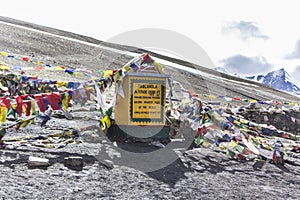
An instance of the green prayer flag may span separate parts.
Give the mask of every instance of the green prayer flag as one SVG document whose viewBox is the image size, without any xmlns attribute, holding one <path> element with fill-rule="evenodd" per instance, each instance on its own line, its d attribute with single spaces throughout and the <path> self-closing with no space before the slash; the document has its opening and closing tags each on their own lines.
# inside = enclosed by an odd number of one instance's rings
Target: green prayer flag
<svg viewBox="0 0 300 200">
<path fill-rule="evenodd" d="M 243 153 L 244 147 L 240 145 L 237 145 L 235 148 L 239 153 Z"/>
<path fill-rule="evenodd" d="M 7 112 L 6 116 L 9 117 L 7 116 L 13 115 L 14 118 L 17 119 L 19 115 L 18 114 L 16 110 L 11 107 L 13 106 L 10 106 L 10 108 Z"/>
<path fill-rule="evenodd" d="M 201 145 L 204 141 L 203 137 L 201 136 L 200 136 L 195 139 L 195 143 L 198 145 Z"/>
<path fill-rule="evenodd" d="M 0 131 L 0 140 L 3 138 L 6 133 L 6 129 L 5 128 L 1 128 Z"/>
<path fill-rule="evenodd" d="M 231 156 L 229 157 L 234 158 L 236 154 L 232 151 L 228 149 L 227 150 L 226 155 Z"/>
</svg>

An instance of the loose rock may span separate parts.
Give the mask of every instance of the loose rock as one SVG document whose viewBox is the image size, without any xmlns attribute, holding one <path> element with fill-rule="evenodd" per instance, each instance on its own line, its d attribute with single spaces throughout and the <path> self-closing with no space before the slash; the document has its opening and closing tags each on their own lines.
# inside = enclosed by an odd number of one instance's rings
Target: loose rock
<svg viewBox="0 0 300 200">
<path fill-rule="evenodd" d="M 31 167 L 38 167 L 45 166 L 49 166 L 49 160 L 45 158 L 42 158 L 30 156 L 28 161 L 28 165 Z"/>
<path fill-rule="evenodd" d="M 100 161 L 101 164 L 111 169 L 114 168 L 114 163 L 110 160 L 102 160 L 104 161 Z"/>
<path fill-rule="evenodd" d="M 65 160 L 65 164 L 68 166 L 80 168 L 84 167 L 83 166 L 83 158 L 78 156 L 69 156 L 71 157 L 66 157 Z"/>
</svg>

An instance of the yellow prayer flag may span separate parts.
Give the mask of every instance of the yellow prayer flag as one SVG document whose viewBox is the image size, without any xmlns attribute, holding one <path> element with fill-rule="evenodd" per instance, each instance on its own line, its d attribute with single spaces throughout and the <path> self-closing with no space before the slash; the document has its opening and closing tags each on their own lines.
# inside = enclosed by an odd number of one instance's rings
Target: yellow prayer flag
<svg viewBox="0 0 300 200">
<path fill-rule="evenodd" d="M 229 145 L 233 150 L 238 144 L 238 143 L 232 140 L 231 141 Z"/>
<path fill-rule="evenodd" d="M 75 72 L 75 77 L 82 77 L 83 75 L 83 74 L 79 72 Z"/>
<path fill-rule="evenodd" d="M 64 98 L 62 100 L 62 105 L 64 110 L 67 110 L 68 108 L 68 101 L 69 97 L 68 92 L 63 93 L 65 94 Z"/>
<path fill-rule="evenodd" d="M 128 65 L 127 65 L 123 67 L 123 71 L 126 72 L 130 70 L 130 66 Z"/>
<path fill-rule="evenodd" d="M 31 119 L 26 119 L 21 121 L 20 124 L 21 122 L 20 127 L 21 128 L 23 128 L 27 126 L 33 122 L 34 120 L 34 118 L 29 118 Z"/>
<path fill-rule="evenodd" d="M 103 76 L 104 78 L 108 76 L 110 76 L 114 73 L 113 72 L 112 70 L 104 70 L 104 75 Z"/>
<path fill-rule="evenodd" d="M 163 74 L 164 72 L 163 66 L 155 61 L 154 60 L 153 64 L 155 67 L 157 71 L 159 71 L 160 74 Z"/>
<path fill-rule="evenodd" d="M 122 78 L 122 77 L 119 71 L 116 72 L 116 74 L 115 72 L 113 77 L 115 82 L 123 79 Z"/>
<path fill-rule="evenodd" d="M 0 68 L 2 70 L 10 70 L 10 67 L 9 67 L 5 65 L 1 65 Z"/>
<path fill-rule="evenodd" d="M 214 99 L 217 98 L 213 95 L 209 95 L 208 98 L 210 99 Z"/>
<path fill-rule="evenodd" d="M 0 109 L 0 123 L 2 124 L 6 122 L 6 118 L 7 108 L 5 106 L 1 106 Z"/>
<path fill-rule="evenodd" d="M 227 149 L 226 146 L 225 146 L 222 144 L 220 144 L 219 147 L 220 150 L 226 150 Z"/>
<path fill-rule="evenodd" d="M 248 124 L 250 122 L 247 120 L 242 118 L 241 117 L 240 122 L 244 124 Z"/>
<path fill-rule="evenodd" d="M 16 103 L 11 103 L 12 108 L 15 109 L 16 109 L 17 105 Z"/>
<path fill-rule="evenodd" d="M 7 57 L 7 53 L 2 51 L 1 54 L 3 57 Z"/>
<path fill-rule="evenodd" d="M 270 150 L 271 152 L 273 149 L 273 148 L 265 143 L 262 143 L 262 146 L 266 149 Z"/>
<path fill-rule="evenodd" d="M 72 130 L 70 130 L 65 133 L 68 137 L 72 137 L 73 135 Z"/>
<path fill-rule="evenodd" d="M 24 103 L 22 106 L 22 113 L 26 113 L 26 108 Z"/>
<path fill-rule="evenodd" d="M 36 108 L 36 104 L 34 100 L 31 100 L 31 104 L 30 115 L 31 115 L 35 114 Z"/>
<path fill-rule="evenodd" d="M 110 119 L 108 115 L 105 115 L 100 121 L 100 123 L 102 130 L 108 129 L 111 125 L 111 123 Z"/>
<path fill-rule="evenodd" d="M 212 145 L 208 142 L 206 141 L 205 141 L 203 141 L 202 146 L 208 148 Z"/>
<path fill-rule="evenodd" d="M 68 83 L 63 81 L 57 81 L 58 88 L 59 87 L 63 87 L 63 86 L 67 87 Z"/>
<path fill-rule="evenodd" d="M 56 68 L 54 69 L 59 70 L 65 70 L 60 66 L 56 66 Z"/>
</svg>

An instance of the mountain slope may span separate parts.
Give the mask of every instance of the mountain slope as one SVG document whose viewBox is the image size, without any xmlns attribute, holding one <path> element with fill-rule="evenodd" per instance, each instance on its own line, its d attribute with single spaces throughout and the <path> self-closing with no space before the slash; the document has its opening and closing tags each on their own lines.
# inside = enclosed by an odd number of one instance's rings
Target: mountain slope
<svg viewBox="0 0 300 200">
<path fill-rule="evenodd" d="M 132 57 L 148 51 L 139 48 L 107 43 L 94 39 L 80 35 L 25 22 L 2 17 L 0 17 L 0 45 L 1 51 L 5 51 L 22 56 L 35 56 L 35 58 L 54 64 L 68 66 L 74 68 L 87 68 L 95 70 L 104 69 L 114 69 L 119 68 L 129 61 Z M 232 76 L 184 61 L 155 53 L 150 52 L 151 56 L 156 60 L 164 65 L 166 73 L 171 75 L 171 78 L 182 83 L 185 88 L 200 94 L 209 94 L 213 95 L 256 99 L 261 100 L 270 100 L 270 98 L 282 101 L 300 101 L 297 97 L 275 90 L 268 86 Z M 30 63 L 19 63 L 23 65 L 30 65 Z M 66 77 L 62 74 L 60 78 L 65 79 Z"/>
</svg>

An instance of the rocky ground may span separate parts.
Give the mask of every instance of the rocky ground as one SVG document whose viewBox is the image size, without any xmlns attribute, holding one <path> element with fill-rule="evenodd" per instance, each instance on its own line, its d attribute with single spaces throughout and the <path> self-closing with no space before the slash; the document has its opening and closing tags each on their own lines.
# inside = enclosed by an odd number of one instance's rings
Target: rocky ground
<svg viewBox="0 0 300 200">
<path fill-rule="evenodd" d="M 17 131 L 13 128 L 9 129 L 4 139 L 10 139 L 14 137 L 25 137 L 29 135 L 46 135 L 69 130 L 79 130 L 81 142 L 72 143 L 60 148 L 46 148 L 17 144 L 0 150 L 0 165 L 1 169 L 0 178 L 0 198 L 5 199 L 300 199 L 300 168 L 299 163 L 286 163 L 284 167 L 277 166 L 269 162 L 259 162 L 253 159 L 245 161 L 238 161 L 230 158 L 217 149 L 204 147 L 192 149 L 189 148 L 192 142 L 191 131 L 186 125 L 181 127 L 187 139 L 183 142 L 177 141 L 171 142 L 163 148 L 156 144 L 134 143 L 123 143 L 110 141 L 100 129 L 96 117 L 98 113 L 87 106 L 80 110 L 75 106 L 71 112 L 74 118 L 70 120 L 64 118 L 52 117 L 45 128 L 41 128 L 39 119 L 27 127 Z M 109 68 L 113 65 L 118 67 L 127 62 L 130 57 L 122 56 L 112 52 L 104 51 L 100 59 L 96 58 L 100 50 L 96 48 L 38 33 L 27 31 L 4 24 L 0 24 L 0 34 L 1 48 L 14 54 L 26 55 L 30 53 L 50 63 L 75 65 L 79 67 L 93 66 L 97 65 Z M 241 94 L 247 96 L 254 95 L 266 99 L 269 93 L 278 97 L 297 101 L 296 97 L 281 93 L 259 85 L 265 92 L 260 92 L 259 88 L 253 89 L 247 94 L 244 88 L 235 88 L 229 81 L 225 86 L 228 94 Z M 186 72 L 180 73 L 170 68 L 169 72 L 180 80 L 185 80 L 187 75 L 200 92 L 206 90 L 198 82 L 204 78 Z M 33 167 L 28 164 L 30 156 L 49 159 L 49 165 L 42 167 Z M 65 157 L 82 157 L 83 166 L 77 167 L 66 165 Z M 64 74 L 51 72 L 52 74 L 40 74 L 54 78 L 70 79 Z M 223 85 L 207 78 L 206 82 L 216 84 L 210 91 L 215 92 Z"/>
<path fill-rule="evenodd" d="M 258 163 L 255 159 L 242 162 L 231 159 L 217 150 L 207 149 L 203 147 L 188 150 L 180 145 L 167 146 L 162 148 L 147 144 L 123 143 L 112 142 L 96 127 L 91 130 L 81 131 L 82 143 L 74 144 L 69 144 L 63 148 L 55 149 L 21 146 L 14 149 L 4 149 L 0 151 L 1 169 L 1 188 L 0 196 L 5 199 L 118 199 L 209 199 L 265 199 L 269 198 L 276 199 L 299 199 L 300 170 L 299 165 L 286 164 L 283 168 L 268 162 Z M 54 125 L 61 128 L 71 128 L 65 126 L 66 119 L 59 119 L 52 118 L 49 122 L 48 127 L 39 131 L 32 131 L 39 129 L 38 121 L 21 130 L 18 135 L 23 136 L 22 132 L 45 135 L 51 132 L 50 128 Z M 46 167 L 29 167 L 28 162 L 29 156 L 48 158 L 50 165 Z M 76 156 L 83 157 L 83 168 L 75 168 L 65 164 L 65 157 Z M 143 158 L 149 152 L 154 152 L 149 159 L 149 172 L 145 166 Z M 87 125 L 84 121 L 76 120 L 73 127 Z M 7 133 L 6 138 L 10 138 L 15 133 L 12 131 Z M 173 156 L 174 160 L 166 161 L 162 159 Z M 137 154 L 140 159 L 136 160 L 133 154 Z M 90 126 L 97 125 L 97 121 L 88 125 Z"/>
<path fill-rule="evenodd" d="M 110 141 L 100 129 L 97 120 L 90 120 L 98 113 L 93 111 L 74 111 L 72 116 L 78 116 L 71 120 L 52 117 L 45 128 L 40 129 L 40 123 L 37 119 L 33 124 L 16 132 L 14 128 L 9 129 L 4 139 L 12 138 L 14 136 L 25 137 L 29 135 L 46 135 L 64 130 L 73 129 L 81 130 L 80 133 L 82 142 L 67 145 L 61 148 L 45 148 L 22 145 L 9 146 L 0 152 L 1 178 L 1 185 L 0 196 L 4 199 L 142 199 L 252 199 L 296 199 L 300 197 L 298 192 L 300 183 L 300 168 L 299 163 L 288 163 L 283 166 L 277 166 L 269 162 L 259 162 L 253 159 L 245 161 L 238 161 L 230 158 L 217 149 L 205 147 L 190 149 L 191 141 L 188 136 L 191 132 L 187 126 L 181 127 L 182 131 L 187 133 L 187 143 L 175 141 L 170 143 L 163 148 L 154 144 L 136 143 L 122 143 Z M 30 156 L 49 159 L 49 166 L 41 167 L 30 167 L 28 161 Z M 84 166 L 79 167 L 67 165 L 65 159 L 71 156 L 82 157 Z"/>
</svg>

